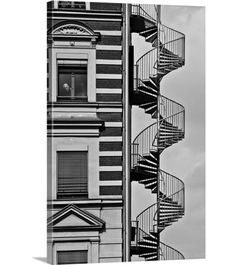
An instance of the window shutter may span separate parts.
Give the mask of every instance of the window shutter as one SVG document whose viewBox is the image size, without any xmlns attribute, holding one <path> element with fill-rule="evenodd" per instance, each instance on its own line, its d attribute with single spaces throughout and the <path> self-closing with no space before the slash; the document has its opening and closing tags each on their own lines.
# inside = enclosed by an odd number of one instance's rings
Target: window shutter
<svg viewBox="0 0 236 265">
<path fill-rule="evenodd" d="M 88 263 L 87 258 L 87 250 L 81 250 L 79 251 L 59 251 L 57 252 L 57 256 L 58 264 L 75 264 Z"/>
<path fill-rule="evenodd" d="M 88 191 L 88 179 L 87 164 L 88 166 L 87 157 L 87 151 L 57 151 L 58 175 L 58 197 L 66 197 L 77 198 L 83 196 L 87 197 Z"/>
</svg>

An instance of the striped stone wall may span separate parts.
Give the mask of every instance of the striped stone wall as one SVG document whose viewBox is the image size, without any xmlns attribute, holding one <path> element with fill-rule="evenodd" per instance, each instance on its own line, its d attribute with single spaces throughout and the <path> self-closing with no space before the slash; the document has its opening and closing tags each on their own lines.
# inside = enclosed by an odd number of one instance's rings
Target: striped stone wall
<svg viewBox="0 0 236 265">
<path fill-rule="evenodd" d="M 105 121 L 105 126 L 104 130 L 100 132 L 99 143 L 99 155 L 100 196 L 122 195 L 122 152 L 123 148 L 122 143 L 122 128 L 123 124 L 122 101 L 122 88 L 123 84 L 122 73 L 122 16 L 120 4 L 111 4 L 107 5 L 95 3 L 91 3 L 90 8 L 97 13 L 86 13 L 73 11 L 68 13 L 57 11 L 52 12 L 49 25 L 53 26 L 65 20 L 69 16 L 71 20 L 78 21 L 89 27 L 94 31 L 100 33 L 100 38 L 96 45 L 96 102 L 100 104 L 97 110 L 97 115 L 101 120 Z"/>
<path fill-rule="evenodd" d="M 64 111 L 69 112 L 79 113 L 81 108 L 84 112 L 88 111 L 88 113 L 95 110 L 98 118 L 104 122 L 103 128 L 99 131 L 98 136 L 90 136 L 98 139 L 98 173 L 99 178 L 96 182 L 98 189 L 98 197 L 90 200 L 77 202 L 67 201 L 57 202 L 50 206 L 49 216 L 54 214 L 65 207 L 68 204 L 72 203 L 102 219 L 106 224 L 106 231 L 100 233 L 98 256 L 97 262 L 121 262 L 123 258 L 122 244 L 123 240 L 123 226 L 122 222 L 123 214 L 122 188 L 123 170 L 123 83 L 123 72 L 122 31 L 123 17 L 121 4 L 107 3 L 89 3 L 90 10 L 62 9 L 56 9 L 48 10 L 48 30 L 59 23 L 67 21 L 76 21 L 82 23 L 95 32 L 101 34 L 95 46 L 96 52 L 96 102 L 87 102 L 80 105 L 75 103 L 71 104 L 68 103 L 64 104 L 48 102 L 50 111 L 54 108 L 59 113 Z M 79 135 L 75 136 L 76 140 L 71 135 L 66 137 L 60 136 L 56 141 L 62 141 L 64 145 L 68 141 L 75 141 L 77 145 L 82 137 L 87 137 Z M 90 148 L 87 152 L 93 152 Z M 88 142 L 92 139 L 88 137 Z M 47 69 L 49 69 L 49 60 Z M 104 203 L 108 204 L 106 207 Z"/>
</svg>

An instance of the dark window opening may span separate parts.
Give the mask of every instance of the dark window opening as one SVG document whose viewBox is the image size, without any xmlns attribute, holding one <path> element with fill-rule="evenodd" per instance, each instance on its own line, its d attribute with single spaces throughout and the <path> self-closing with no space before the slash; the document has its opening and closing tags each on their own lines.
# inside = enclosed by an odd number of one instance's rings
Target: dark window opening
<svg viewBox="0 0 236 265">
<path fill-rule="evenodd" d="M 86 102 L 87 100 L 87 63 L 82 63 L 78 65 L 68 65 L 64 64 L 62 65 L 58 64 L 58 100 L 64 101 L 67 100 L 71 101 L 72 100 Z"/>
<path fill-rule="evenodd" d="M 58 151 L 57 154 L 57 199 L 69 199 L 71 200 L 76 199 L 84 199 L 88 198 L 88 155 L 86 151 Z"/>
<path fill-rule="evenodd" d="M 88 255 L 87 250 L 78 250 L 80 251 L 74 250 L 76 251 L 58 251 L 57 254 L 57 258 L 58 262 L 56 262 L 60 265 L 61 264 L 79 264 L 88 263 Z"/>
</svg>

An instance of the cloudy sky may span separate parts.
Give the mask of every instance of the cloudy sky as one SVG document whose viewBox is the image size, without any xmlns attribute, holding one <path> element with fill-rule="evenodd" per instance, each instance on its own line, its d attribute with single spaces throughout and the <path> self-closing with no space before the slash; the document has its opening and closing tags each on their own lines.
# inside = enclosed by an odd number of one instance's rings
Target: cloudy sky
<svg viewBox="0 0 236 265">
<path fill-rule="evenodd" d="M 185 66 L 165 76 L 161 83 L 161 93 L 165 96 L 178 102 L 185 106 L 186 116 L 186 135 L 184 140 L 167 149 L 162 153 L 161 160 L 161 168 L 166 171 L 178 177 L 184 181 L 186 193 L 186 212 L 184 217 L 176 223 L 169 227 L 160 235 L 163 242 L 172 246 L 184 254 L 185 258 L 203 258 L 205 255 L 205 27 L 205 9 L 201 7 L 167 6 L 162 6 L 162 23 L 184 33 L 186 37 L 186 62 Z M 155 197 L 149 190 L 145 190 L 143 186 L 133 182 L 132 205 L 132 216 L 134 220 L 136 215 L 155 201 Z M 132 138 L 148 125 L 154 122 L 143 110 L 133 106 L 132 120 L 133 126 Z M 133 40 L 135 47 L 135 58 L 137 59 L 146 51 L 151 49 L 150 44 L 145 43 L 142 37 L 134 33 Z"/>
</svg>

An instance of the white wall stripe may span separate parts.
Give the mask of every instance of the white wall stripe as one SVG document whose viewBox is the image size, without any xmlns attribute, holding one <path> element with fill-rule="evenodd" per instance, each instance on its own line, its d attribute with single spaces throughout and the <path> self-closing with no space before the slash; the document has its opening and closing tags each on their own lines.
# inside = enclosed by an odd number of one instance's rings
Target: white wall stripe
<svg viewBox="0 0 236 265">
<path fill-rule="evenodd" d="M 122 171 L 122 166 L 99 166 L 99 171 Z"/>
<path fill-rule="evenodd" d="M 122 79 L 122 74 L 96 74 L 96 78 L 99 79 Z"/>
<path fill-rule="evenodd" d="M 105 35 L 108 36 L 106 35 L 115 36 L 121 36 L 122 34 L 122 32 L 120 31 L 114 31 L 106 30 L 102 30 L 100 31 L 101 35 Z"/>
<path fill-rule="evenodd" d="M 101 59 L 97 59 L 96 62 L 96 64 L 102 64 L 117 65 L 121 65 L 122 64 L 122 60 L 113 60 L 103 59 L 105 60 Z"/>
<path fill-rule="evenodd" d="M 100 151 L 99 154 L 99 156 L 122 156 L 122 151 Z"/>
<path fill-rule="evenodd" d="M 122 142 L 122 136 L 112 136 L 114 137 L 109 136 L 105 137 L 107 136 L 101 136 L 103 137 L 99 137 L 99 141 L 102 142 Z"/>
<path fill-rule="evenodd" d="M 120 50 L 118 51 L 122 50 L 122 46 L 120 45 L 96 45 L 96 49 L 99 50 Z"/>
<path fill-rule="evenodd" d="M 105 127 L 122 127 L 122 122 L 105 122 Z"/>
<path fill-rule="evenodd" d="M 122 195 L 101 195 L 100 194 L 99 199 L 114 199 L 112 200 L 116 199 L 117 200 L 122 199 Z M 119 225 L 118 225 L 117 224 L 115 228 L 118 229 L 123 227 Z"/>
<path fill-rule="evenodd" d="M 84 18 L 78 17 L 80 18 L 74 17 L 73 16 L 73 20 L 77 20 L 84 21 L 82 20 L 89 21 L 120 21 L 123 19 L 119 18 L 96 18 L 98 17 L 92 18 L 88 18 L 82 17 Z M 67 18 L 69 17 L 57 16 L 52 15 L 51 19 L 69 19 Z M 79 15 L 84 14 L 82 13 L 76 13 Z M 73 12 L 73 14 L 77 14 L 75 13 Z M 115 13 L 111 14 L 114 15 L 114 14 Z M 57 12 L 58 14 L 58 11 Z M 87 13 L 86 14 L 87 16 Z"/>
<path fill-rule="evenodd" d="M 122 181 L 120 180 L 118 181 L 99 181 L 99 185 L 102 186 L 121 186 L 122 185 Z"/>
<path fill-rule="evenodd" d="M 122 89 L 105 88 L 97 88 L 96 93 L 100 93 L 111 94 L 122 94 Z"/>
<path fill-rule="evenodd" d="M 96 111 L 100 113 L 107 112 L 122 112 L 122 108 L 100 108 Z"/>
</svg>

